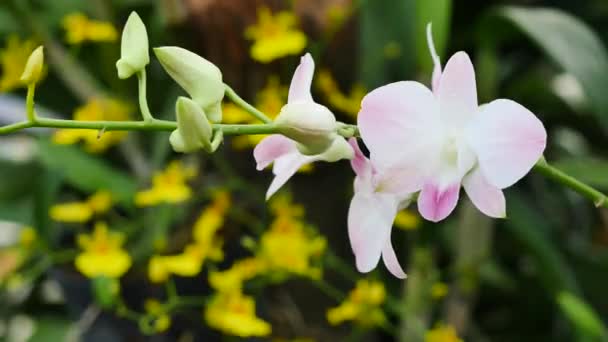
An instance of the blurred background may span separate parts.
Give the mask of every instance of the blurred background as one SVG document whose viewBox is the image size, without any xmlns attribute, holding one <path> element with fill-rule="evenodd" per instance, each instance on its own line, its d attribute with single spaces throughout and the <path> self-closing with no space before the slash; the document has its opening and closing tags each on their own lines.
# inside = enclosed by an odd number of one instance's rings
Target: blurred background
<svg viewBox="0 0 608 342">
<path fill-rule="evenodd" d="M 7 341 L 408 341 L 445 342 L 468 341 L 607 341 L 608 297 L 608 211 L 533 172 L 506 192 L 508 219 L 488 220 L 463 197 L 455 214 L 440 224 L 422 222 L 414 206 L 399 213 L 392 238 L 399 258 L 409 276 L 404 282 L 393 277 L 381 266 L 367 275 L 357 274 L 346 231 L 346 220 L 354 176 L 347 161 L 304 168 L 267 204 L 263 197 L 272 172 L 255 172 L 252 150 L 261 136 L 230 137 L 214 155 L 172 153 L 166 132 L 123 133 L 76 130 L 33 129 L 0 137 L 0 336 Z M 120 33 L 129 13 L 136 10 L 146 24 L 151 46 L 175 45 L 190 49 L 219 66 L 227 84 L 272 118 L 286 101 L 287 87 L 300 55 L 310 51 L 317 65 L 312 95 L 345 122 L 355 123 L 362 96 L 376 87 L 396 80 L 413 79 L 429 84 L 432 67 L 424 26 L 432 21 L 434 40 L 443 64 L 455 51 L 466 50 L 475 63 L 480 103 L 504 96 L 523 104 L 541 118 L 550 134 L 546 158 L 558 167 L 601 190 L 608 191 L 608 3 L 604 0 L 507 1 L 397 0 L 5 0 L 0 3 L 0 124 L 12 123 L 25 118 L 25 91 L 19 80 L 29 54 L 39 44 L 45 45 L 46 75 L 36 91 L 37 111 L 41 116 L 82 120 L 139 120 L 136 80 L 118 80 L 115 64 L 120 55 Z M 155 117 L 173 120 L 176 97 L 184 94 L 152 56 L 148 71 L 148 100 Z M 257 123 L 252 117 L 227 101 L 222 108 L 225 123 Z"/>
</svg>

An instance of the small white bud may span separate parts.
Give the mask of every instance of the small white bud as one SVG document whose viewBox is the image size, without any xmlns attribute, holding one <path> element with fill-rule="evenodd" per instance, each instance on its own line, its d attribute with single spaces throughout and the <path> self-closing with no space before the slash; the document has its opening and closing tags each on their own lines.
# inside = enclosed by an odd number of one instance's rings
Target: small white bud
<svg viewBox="0 0 608 342">
<path fill-rule="evenodd" d="M 328 162 L 335 162 L 339 160 L 345 159 L 350 160 L 354 158 L 354 150 L 346 140 L 346 139 L 338 135 L 333 141 L 330 147 L 324 152 L 320 156 L 321 160 Z"/>
<path fill-rule="evenodd" d="M 119 79 L 126 79 L 130 77 L 134 74 L 144 69 L 149 63 L 149 53 L 148 38 L 145 26 L 141 19 L 136 12 L 132 12 L 129 17 L 123 29 L 121 44 L 121 57 L 116 63 Z"/>
<path fill-rule="evenodd" d="M 212 128 L 202 109 L 195 102 L 188 98 L 184 97 L 179 97 L 176 103 L 176 108 L 177 128 L 170 136 L 170 143 L 175 151 L 187 153 L 196 151 L 201 149 L 210 150 L 212 133 Z"/>
<path fill-rule="evenodd" d="M 23 83 L 27 85 L 36 84 L 41 78 L 43 73 L 44 61 L 44 57 L 43 46 L 39 46 L 31 53 L 26 63 L 26 65 L 20 79 Z"/>
<path fill-rule="evenodd" d="M 326 107 L 314 102 L 295 102 L 286 104 L 281 110 L 274 122 L 279 129 L 280 133 L 293 140 L 298 141 L 298 148 L 301 153 L 308 155 L 313 155 L 322 153 L 327 150 L 338 136 L 336 132 L 336 120 L 332 112 Z"/>
<path fill-rule="evenodd" d="M 166 71 L 190 96 L 204 111 L 210 121 L 216 123 L 221 122 L 222 117 L 221 104 L 225 91 L 225 87 L 223 83 L 221 71 L 212 63 L 200 56 L 183 48 L 177 47 L 162 47 L 153 49 L 161 64 Z"/>
</svg>

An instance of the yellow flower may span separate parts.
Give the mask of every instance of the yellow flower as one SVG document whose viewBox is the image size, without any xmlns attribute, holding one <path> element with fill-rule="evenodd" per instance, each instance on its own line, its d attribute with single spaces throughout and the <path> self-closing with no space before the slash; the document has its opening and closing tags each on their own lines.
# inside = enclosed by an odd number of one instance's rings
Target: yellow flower
<svg viewBox="0 0 608 342">
<path fill-rule="evenodd" d="M 25 68 L 28 58 L 37 46 L 37 44 L 32 40 L 27 40 L 21 41 L 19 37 L 15 35 L 8 36 L 6 47 L 0 50 L 0 64 L 2 73 L 0 77 L 0 92 L 7 92 L 23 86 L 21 79 L 22 74 Z"/>
<path fill-rule="evenodd" d="M 448 286 L 444 283 L 442 282 L 438 282 L 434 284 L 433 284 L 431 288 L 431 297 L 435 299 L 440 299 L 446 296 L 449 290 Z"/>
<path fill-rule="evenodd" d="M 459 338 L 454 328 L 448 325 L 438 324 L 436 327 L 428 331 L 425 335 L 425 342 L 462 342 L 462 339 Z"/>
<path fill-rule="evenodd" d="M 337 325 L 347 321 L 352 321 L 365 326 L 377 325 L 381 324 L 385 321 L 385 317 L 381 307 L 386 297 L 385 287 L 381 282 L 364 280 L 359 280 L 356 285 L 355 289 L 350 292 L 346 300 L 342 302 L 339 306 L 332 308 L 327 311 L 327 319 L 330 324 Z"/>
<path fill-rule="evenodd" d="M 297 22 L 297 18 L 294 13 L 286 11 L 282 11 L 273 15 L 268 7 L 262 7 L 258 9 L 258 20 L 256 24 L 251 26 L 246 29 L 245 34 L 246 38 L 254 41 L 250 51 L 250 54 L 253 59 L 263 63 L 268 63 L 279 58 L 300 53 L 305 47 L 307 43 L 307 39 L 304 33 L 296 28 Z"/>
<path fill-rule="evenodd" d="M 255 303 L 254 299 L 237 291 L 231 292 L 221 292 L 214 295 L 206 307 L 204 317 L 209 326 L 224 333 L 241 337 L 268 336 L 271 332 L 271 325 L 257 317 L 255 311 Z"/>
<path fill-rule="evenodd" d="M 90 278 L 101 276 L 112 278 L 119 278 L 128 271 L 132 263 L 131 258 L 127 252 L 122 247 L 124 240 L 124 234 L 117 232 L 109 232 L 106 223 L 99 222 L 95 224 L 94 230 L 91 235 L 81 234 L 78 237 L 78 244 L 83 251 L 75 258 L 75 266 L 81 273 Z"/>
<path fill-rule="evenodd" d="M 332 107 L 349 115 L 355 119 L 361 107 L 361 102 L 366 93 L 366 89 L 360 84 L 355 84 L 351 89 L 349 94 L 344 94 L 339 88 L 337 83 L 328 70 L 321 70 L 316 80 L 318 89 L 325 94 L 327 100 Z"/>
<path fill-rule="evenodd" d="M 151 327 L 155 333 L 160 333 L 165 332 L 170 327 L 171 323 L 171 318 L 163 308 L 162 304 L 158 301 L 154 299 L 147 299 L 144 303 L 144 307 L 147 314 L 152 316 Z"/>
<path fill-rule="evenodd" d="M 119 131 L 103 132 L 91 129 L 58 129 L 53 136 L 53 142 L 59 144 L 74 144 L 83 141 L 85 145 L 85 150 L 91 153 L 100 153 L 105 151 L 110 147 L 120 142 L 128 133 Z M 77 121 L 124 121 L 128 120 L 132 107 L 127 104 L 117 100 L 96 98 L 91 100 L 84 105 L 76 109 L 73 115 L 73 119 Z"/>
<path fill-rule="evenodd" d="M 56 221 L 63 222 L 84 223 L 89 221 L 95 214 L 102 214 L 108 211 L 112 204 L 111 194 L 106 191 L 98 191 L 83 202 L 69 202 L 52 206 L 49 213 L 51 218 Z"/>
<path fill-rule="evenodd" d="M 291 195 L 287 193 L 279 193 L 272 198 L 269 204 L 269 207 L 274 216 L 284 216 L 294 218 L 299 218 L 303 217 L 305 212 L 304 207 L 300 204 L 293 203 Z"/>
<path fill-rule="evenodd" d="M 405 209 L 398 212 L 394 222 L 394 225 L 399 228 L 405 230 L 413 230 L 419 227 L 421 223 L 421 221 L 418 215 L 409 210 Z"/>
<path fill-rule="evenodd" d="M 0 249 L 0 284 L 5 285 L 8 280 L 12 277 L 17 276 L 16 272 L 22 264 L 25 258 L 22 252 L 17 248 L 9 248 L 5 249 Z"/>
<path fill-rule="evenodd" d="M 320 256 L 326 248 L 326 241 L 323 237 L 314 235 L 305 230 L 305 223 L 288 216 L 278 216 L 273 222 L 269 230 L 264 233 L 260 239 L 260 244 L 256 257 L 264 262 L 268 268 L 270 272 L 286 272 L 314 278 L 319 278 L 321 274 L 321 269 L 317 266 L 313 266 L 313 261 L 318 260 Z"/>
<path fill-rule="evenodd" d="M 118 33 L 112 24 L 107 22 L 89 19 L 87 16 L 81 13 L 71 13 L 63 18 L 62 24 L 66 32 L 65 40 L 70 44 L 80 44 L 87 41 L 96 42 L 115 42 L 118 38 Z"/>
<path fill-rule="evenodd" d="M 36 231 L 33 227 L 27 226 L 25 227 L 24 227 L 20 230 L 20 234 L 19 243 L 21 247 L 28 249 L 33 246 L 37 239 L 38 239 L 38 235 Z"/>
<path fill-rule="evenodd" d="M 200 273 L 205 260 L 208 258 L 215 261 L 219 261 L 224 257 L 221 248 L 223 241 L 215 235 L 223 225 L 225 213 L 230 204 L 230 197 L 228 193 L 224 191 L 219 191 L 214 194 L 214 200 L 209 206 L 205 208 L 195 224 L 193 230 L 193 243 L 186 246 L 183 252 L 177 255 L 161 256 L 153 256 L 150 260 L 148 268 L 148 275 L 150 280 L 155 283 L 159 283 L 167 280 L 170 275 L 174 274 L 183 277 L 193 277 Z"/>
<path fill-rule="evenodd" d="M 153 206 L 163 203 L 174 204 L 183 202 L 189 199 L 193 192 L 186 182 L 191 179 L 196 175 L 196 170 L 190 167 L 186 167 L 179 161 L 172 161 L 164 171 L 157 172 L 152 179 L 152 188 L 138 192 L 135 196 L 135 204 L 140 207 Z"/>
<path fill-rule="evenodd" d="M 265 265 L 258 258 L 245 258 L 234 263 L 231 268 L 223 271 L 214 271 L 209 274 L 209 282 L 212 288 L 219 292 L 241 291 L 244 282 L 253 278 L 260 273 L 265 271 Z"/>
</svg>

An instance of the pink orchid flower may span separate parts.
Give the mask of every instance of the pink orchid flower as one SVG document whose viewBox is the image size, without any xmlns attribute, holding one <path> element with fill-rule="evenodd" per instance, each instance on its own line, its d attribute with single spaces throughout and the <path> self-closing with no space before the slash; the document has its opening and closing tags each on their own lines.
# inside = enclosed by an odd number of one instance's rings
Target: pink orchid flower
<svg viewBox="0 0 608 342">
<path fill-rule="evenodd" d="M 527 174 L 542 155 L 546 145 L 546 132 L 543 125 L 532 112 L 512 100 L 498 99 L 482 106 L 478 106 L 474 67 L 468 55 L 464 52 L 455 53 L 448 61 L 443 72 L 433 45 L 429 25 L 427 32 L 429 47 L 435 64 L 433 79 L 433 92 L 419 82 L 403 81 L 390 84 L 375 89 L 362 100 L 362 108 L 358 116 L 358 125 L 362 139 L 370 151 L 370 162 L 377 168 L 390 171 L 404 195 L 419 191 L 418 204 L 419 211 L 425 219 L 436 222 L 444 219 L 453 211 L 457 203 L 461 185 L 475 206 L 486 215 L 499 218 L 506 217 L 505 200 L 502 189 L 509 187 Z"/>
<path fill-rule="evenodd" d="M 272 163 L 275 177 L 271 183 L 266 194 L 266 200 L 270 197 L 284 185 L 303 165 L 317 161 L 335 162 L 341 159 L 352 159 L 354 152 L 345 139 L 337 134 L 335 117 L 330 110 L 314 101 L 311 94 L 311 87 L 314 71 L 314 62 L 309 53 L 301 58 L 301 62 L 294 73 L 290 86 L 288 96 L 288 101 L 274 122 L 283 134 L 273 134 L 263 139 L 254 149 L 254 157 L 256 161 L 258 170 L 262 170 Z"/>
<path fill-rule="evenodd" d="M 351 246 L 356 259 L 357 269 L 361 272 L 366 273 L 374 269 L 377 265 L 381 256 L 388 270 L 395 276 L 402 279 L 406 276 L 397 259 L 391 240 L 391 229 L 398 210 L 407 207 L 411 201 L 411 194 L 403 194 L 399 183 L 394 182 L 394 177 L 390 172 L 384 173 L 373 165 L 363 154 L 359 147 L 355 138 L 351 138 L 349 142 L 355 151 L 355 156 L 351 161 L 351 165 L 356 174 L 354 185 L 355 192 L 349 208 L 348 219 L 348 230 Z"/>
</svg>

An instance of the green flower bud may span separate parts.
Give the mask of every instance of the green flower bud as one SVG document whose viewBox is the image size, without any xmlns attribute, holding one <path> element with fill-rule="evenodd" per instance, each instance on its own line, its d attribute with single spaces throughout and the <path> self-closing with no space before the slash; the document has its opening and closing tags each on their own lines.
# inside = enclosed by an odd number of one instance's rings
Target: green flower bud
<svg viewBox="0 0 608 342">
<path fill-rule="evenodd" d="M 329 148 L 324 152 L 320 155 L 320 159 L 327 162 L 335 162 L 339 160 L 345 159 L 349 160 L 354 158 L 354 153 L 353 149 L 346 140 L 342 136 L 337 136 L 333 141 Z"/>
<path fill-rule="evenodd" d="M 39 46 L 31 53 L 26 63 L 26 65 L 20 79 L 24 84 L 28 85 L 35 84 L 41 79 L 43 72 L 44 63 L 44 59 L 43 46 Z"/>
<path fill-rule="evenodd" d="M 116 65 L 118 72 L 119 79 L 126 79 L 130 77 L 134 74 L 144 69 L 147 64 L 149 64 L 149 55 L 148 38 L 145 26 L 141 19 L 136 12 L 132 12 L 129 17 L 123 29 L 121 45 L 121 58 L 117 61 Z"/>
<path fill-rule="evenodd" d="M 185 97 L 179 97 L 176 104 L 177 129 L 170 134 L 170 143 L 175 151 L 187 153 L 196 151 L 201 149 L 210 150 L 212 133 L 212 128 L 203 111 L 193 100 Z"/>
<path fill-rule="evenodd" d="M 298 142 L 297 148 L 302 154 L 309 155 L 314 155 L 322 153 L 328 150 L 336 138 L 338 138 L 336 131 L 337 126 L 335 117 L 326 107 L 314 102 L 296 102 L 286 104 L 281 110 L 274 122 L 278 128 L 280 133 L 293 140 Z"/>
<path fill-rule="evenodd" d="M 190 96 L 204 111 L 210 121 L 216 123 L 221 122 L 222 117 L 221 104 L 224 95 L 225 89 L 222 79 L 221 71 L 212 63 L 194 53 L 182 48 L 176 47 L 162 47 L 153 49 L 161 64 L 166 71 Z"/>
</svg>

